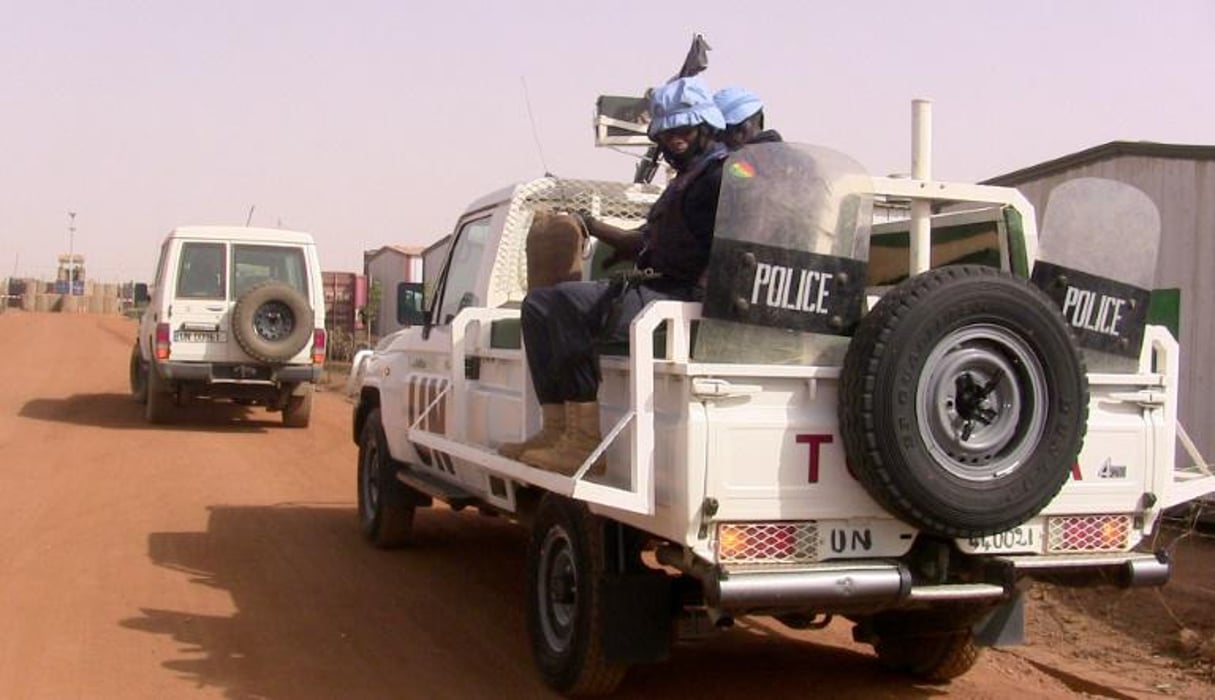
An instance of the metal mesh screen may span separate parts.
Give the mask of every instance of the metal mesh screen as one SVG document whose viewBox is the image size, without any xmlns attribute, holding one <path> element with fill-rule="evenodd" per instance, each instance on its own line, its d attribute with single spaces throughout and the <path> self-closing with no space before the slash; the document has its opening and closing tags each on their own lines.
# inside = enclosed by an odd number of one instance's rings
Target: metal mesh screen
<svg viewBox="0 0 1215 700">
<path fill-rule="evenodd" d="M 1050 518 L 1048 522 L 1047 541 L 1047 550 L 1054 553 L 1071 552 L 1107 552 L 1124 551 L 1129 547 L 1132 524 L 1130 515 L 1089 515 Z"/>
<path fill-rule="evenodd" d="M 525 246 L 527 232 L 537 210 L 571 211 L 585 210 L 597 219 L 625 229 L 636 228 L 644 222 L 645 216 L 662 191 L 661 187 L 653 185 L 612 182 L 542 178 L 521 185 L 516 189 L 509 208 L 503 236 L 497 252 L 500 272 L 493 280 L 494 291 L 511 301 L 519 301 L 525 296 L 527 276 Z"/>
<path fill-rule="evenodd" d="M 782 522 L 778 523 L 719 523 L 717 527 L 717 542 L 718 562 L 724 565 L 770 566 L 813 563 L 818 560 L 818 530 L 815 522 Z"/>
</svg>

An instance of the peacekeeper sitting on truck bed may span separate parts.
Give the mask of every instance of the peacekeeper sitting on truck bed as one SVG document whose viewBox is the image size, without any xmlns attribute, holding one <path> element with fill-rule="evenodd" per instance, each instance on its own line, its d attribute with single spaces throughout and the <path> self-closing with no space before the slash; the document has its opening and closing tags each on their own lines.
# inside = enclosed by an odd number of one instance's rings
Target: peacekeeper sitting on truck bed
<svg viewBox="0 0 1215 700">
<path fill-rule="evenodd" d="M 636 272 L 624 288 L 607 280 L 563 282 L 551 287 L 530 289 L 521 306 L 521 326 L 530 373 L 543 412 L 542 430 L 522 443 L 506 443 L 499 447 L 500 454 L 549 471 L 572 476 L 601 442 L 598 397 L 600 377 L 594 345 L 598 341 L 627 341 L 630 321 L 652 300 L 699 301 L 703 295 L 703 278 L 709 259 L 726 147 L 717 140 L 726 123 L 707 85 L 697 77 L 678 78 L 653 90 L 650 103 L 651 122 L 647 130 L 677 174 L 647 214 L 647 221 L 639 230 L 626 231 L 583 216 L 588 233 L 613 247 L 615 259 L 636 260 Z M 607 466 L 602 457 L 590 471 L 600 475 Z"/>
<path fill-rule="evenodd" d="M 778 131 L 764 128 L 764 106 L 761 100 L 753 93 L 745 89 L 736 87 L 726 87 L 714 93 L 714 101 L 723 115 L 726 127 L 721 139 L 731 151 L 739 150 L 743 145 L 778 142 L 783 140 Z"/>
</svg>

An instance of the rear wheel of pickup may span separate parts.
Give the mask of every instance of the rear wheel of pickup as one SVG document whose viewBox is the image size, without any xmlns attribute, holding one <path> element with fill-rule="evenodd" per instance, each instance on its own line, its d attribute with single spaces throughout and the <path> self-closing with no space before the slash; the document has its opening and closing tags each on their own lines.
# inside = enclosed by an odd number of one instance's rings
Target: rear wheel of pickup
<svg viewBox="0 0 1215 700">
<path fill-rule="evenodd" d="M 628 669 L 625 664 L 611 662 L 606 658 L 601 639 L 605 613 L 601 589 L 604 570 L 604 525 L 602 520 L 589 512 L 583 504 L 549 493 L 542 500 L 537 511 L 528 548 L 528 627 L 534 657 L 542 677 L 550 687 L 564 694 L 607 694 L 616 689 Z"/>
<path fill-rule="evenodd" d="M 283 407 L 282 414 L 283 425 L 287 427 L 300 428 L 305 428 L 309 426 L 314 392 L 312 385 L 305 385 L 305 393 L 301 395 L 290 395 Z"/>
<path fill-rule="evenodd" d="M 397 480 L 383 428 L 379 409 L 373 409 L 366 418 L 360 437 L 358 461 L 358 507 L 361 531 L 365 539 L 378 548 L 387 549 L 403 546 L 411 542 L 416 505 L 410 497 L 406 486 Z"/>
<path fill-rule="evenodd" d="M 307 298 L 298 290 L 282 282 L 270 281 L 253 286 L 237 299 L 232 308 L 232 332 L 238 344 L 250 356 L 262 362 L 275 363 L 289 360 L 302 350 L 313 335 L 313 313 Z"/>
<path fill-rule="evenodd" d="M 943 683 L 963 675 L 974 666 L 983 651 L 976 643 L 972 629 L 974 624 L 988 612 L 987 608 L 949 607 L 949 608 L 885 612 L 859 622 L 854 632 L 854 639 L 872 644 L 880 662 L 888 669 L 934 683 Z"/>
<path fill-rule="evenodd" d="M 170 422 L 175 412 L 174 397 L 171 392 L 171 387 L 160 375 L 153 363 L 147 363 L 145 389 L 146 393 L 145 418 L 149 423 L 162 424 Z"/>
<path fill-rule="evenodd" d="M 886 636 L 879 639 L 875 645 L 875 651 L 880 662 L 889 669 L 914 676 L 922 680 L 934 683 L 943 683 L 963 675 L 973 667 L 980 657 L 981 649 L 975 644 L 972 632 L 968 629 L 929 635 L 903 634 Z"/>
<path fill-rule="evenodd" d="M 1085 364 L 1060 313 L 1044 295 L 1024 281 L 992 268 L 968 265 L 939 268 L 914 277 L 888 293 L 862 321 L 845 357 L 840 393 L 840 428 L 850 469 L 876 501 L 907 522 L 933 534 L 950 537 L 978 537 L 1008 530 L 1038 513 L 1061 489 L 1082 446 L 1086 425 L 1088 394 Z"/>
<path fill-rule="evenodd" d="M 142 360 L 138 342 L 136 342 L 132 350 L 129 366 L 129 382 L 132 395 L 136 402 L 142 404 L 146 402 L 148 393 L 147 376 L 147 368 Z"/>
</svg>

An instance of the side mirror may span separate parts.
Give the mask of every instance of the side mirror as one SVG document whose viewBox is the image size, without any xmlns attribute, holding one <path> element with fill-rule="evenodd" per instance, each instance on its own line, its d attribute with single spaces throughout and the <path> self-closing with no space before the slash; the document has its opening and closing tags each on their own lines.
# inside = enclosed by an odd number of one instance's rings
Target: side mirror
<svg viewBox="0 0 1215 700">
<path fill-rule="evenodd" d="M 415 282 L 403 282 L 398 284 L 397 291 L 396 315 L 398 323 L 407 326 L 423 325 L 425 319 L 425 311 L 423 305 L 423 284 Z"/>
<path fill-rule="evenodd" d="M 136 306 L 143 306 L 147 304 L 150 298 L 147 284 L 142 282 L 134 283 L 133 292 L 133 301 Z"/>
</svg>

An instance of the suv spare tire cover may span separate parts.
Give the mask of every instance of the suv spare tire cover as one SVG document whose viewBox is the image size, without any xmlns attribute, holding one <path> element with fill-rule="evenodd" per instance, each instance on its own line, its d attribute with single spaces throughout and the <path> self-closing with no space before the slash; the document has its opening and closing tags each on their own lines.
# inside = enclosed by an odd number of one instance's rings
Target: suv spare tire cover
<svg viewBox="0 0 1215 700">
<path fill-rule="evenodd" d="M 232 332 L 238 344 L 251 357 L 264 362 L 280 363 L 291 359 L 309 342 L 313 333 L 313 312 L 306 297 L 295 288 L 279 281 L 268 281 L 250 288 L 235 301 L 232 313 Z"/>
<path fill-rule="evenodd" d="M 886 294 L 861 322 L 847 352 L 840 382 L 839 407 L 840 427 L 849 469 L 872 497 L 899 518 L 931 534 L 950 537 L 979 537 L 1005 531 L 1036 515 L 1063 488 L 1082 446 L 1088 411 L 1088 389 L 1085 363 L 1062 316 L 1046 296 L 1023 280 L 991 267 L 961 265 L 939 268 L 911 278 Z"/>
</svg>

